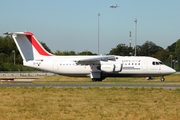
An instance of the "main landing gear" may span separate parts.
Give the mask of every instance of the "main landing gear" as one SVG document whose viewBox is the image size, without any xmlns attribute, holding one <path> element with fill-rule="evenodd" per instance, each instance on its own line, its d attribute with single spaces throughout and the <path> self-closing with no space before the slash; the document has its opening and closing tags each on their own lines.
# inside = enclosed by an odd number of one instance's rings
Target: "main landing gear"
<svg viewBox="0 0 180 120">
<path fill-rule="evenodd" d="M 92 78 L 92 81 L 95 82 L 101 82 L 103 80 L 100 78 Z"/>
</svg>

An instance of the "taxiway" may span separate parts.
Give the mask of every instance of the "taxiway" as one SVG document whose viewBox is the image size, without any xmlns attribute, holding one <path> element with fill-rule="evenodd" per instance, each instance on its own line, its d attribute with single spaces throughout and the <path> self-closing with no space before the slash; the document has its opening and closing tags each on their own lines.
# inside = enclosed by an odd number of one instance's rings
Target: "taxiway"
<svg viewBox="0 0 180 120">
<path fill-rule="evenodd" d="M 110 88 L 114 87 L 119 88 L 154 88 L 171 89 L 176 89 L 180 88 L 180 84 L 171 84 L 167 83 L 159 84 L 135 84 L 131 83 L 121 84 L 117 83 L 119 84 L 114 84 L 98 83 L 76 83 L 78 82 L 72 83 L 56 83 L 58 84 L 54 83 L 36 83 L 26 82 L 28 83 L 21 82 L 23 83 L 19 82 L 17 83 L 15 82 L 11 83 L 4 83 L 0 84 L 0 87 L 49 87 L 66 88 L 79 88 L 77 87 L 86 88 L 94 87 L 105 88 Z"/>
</svg>

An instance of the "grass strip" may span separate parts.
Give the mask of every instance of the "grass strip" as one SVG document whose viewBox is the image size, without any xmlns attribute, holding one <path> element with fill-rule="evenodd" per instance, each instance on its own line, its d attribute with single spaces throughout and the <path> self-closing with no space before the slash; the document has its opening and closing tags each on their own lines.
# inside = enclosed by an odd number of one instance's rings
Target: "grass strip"
<svg viewBox="0 0 180 120">
<path fill-rule="evenodd" d="M 39 120 L 60 119 L 84 119 L 89 120 L 96 119 L 131 119 L 135 120 L 152 119 L 157 119 L 170 120 L 168 119 L 178 120 L 180 116 L 180 89 L 172 90 L 168 90 L 153 88 L 119 88 L 113 87 L 108 89 L 96 87 L 97 88 L 86 88 L 86 89 L 78 87 L 79 88 L 64 88 L 44 87 L 40 88 L 32 87 L 14 87 L 16 88 L 0 87 L 0 94 L 0 119 L 11 119 L 15 120 L 24 119 L 35 119 Z"/>
</svg>

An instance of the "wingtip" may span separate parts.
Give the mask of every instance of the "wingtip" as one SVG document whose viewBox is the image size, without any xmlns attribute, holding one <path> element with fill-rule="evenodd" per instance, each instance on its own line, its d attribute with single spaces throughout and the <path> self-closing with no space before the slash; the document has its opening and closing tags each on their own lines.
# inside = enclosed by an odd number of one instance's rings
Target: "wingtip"
<svg viewBox="0 0 180 120">
<path fill-rule="evenodd" d="M 9 35 L 10 32 L 5 32 L 2 34 Z"/>
</svg>

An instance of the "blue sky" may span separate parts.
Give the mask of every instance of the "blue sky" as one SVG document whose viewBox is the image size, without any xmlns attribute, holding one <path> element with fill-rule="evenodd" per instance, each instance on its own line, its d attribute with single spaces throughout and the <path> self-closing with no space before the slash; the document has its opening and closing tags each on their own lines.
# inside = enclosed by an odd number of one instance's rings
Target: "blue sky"
<svg viewBox="0 0 180 120">
<path fill-rule="evenodd" d="M 117 45 L 121 43 L 129 45 L 129 31 L 133 32 L 132 33 L 132 46 L 136 45 L 135 44 L 135 23 L 134 21 L 137 17 L 137 45 L 141 45 L 147 41 L 151 41 L 160 46 L 165 48 L 175 42 L 180 38 L 180 0 L 54 0 L 50 1 L 40 0 L 1 0 L 0 15 L 0 33 L 6 32 L 29 31 L 33 32 L 38 40 L 45 42 L 50 49 L 54 52 L 57 50 L 64 51 L 68 51 L 72 50 L 76 52 L 80 52 L 88 50 L 94 53 L 98 52 L 97 46 L 98 40 L 98 13 L 100 13 L 99 22 L 100 29 L 99 33 L 100 47 L 100 53 L 103 54 L 109 53 L 109 51 Z M 112 9 L 108 6 L 112 5 L 116 5 L 117 3 L 120 7 Z"/>
</svg>

